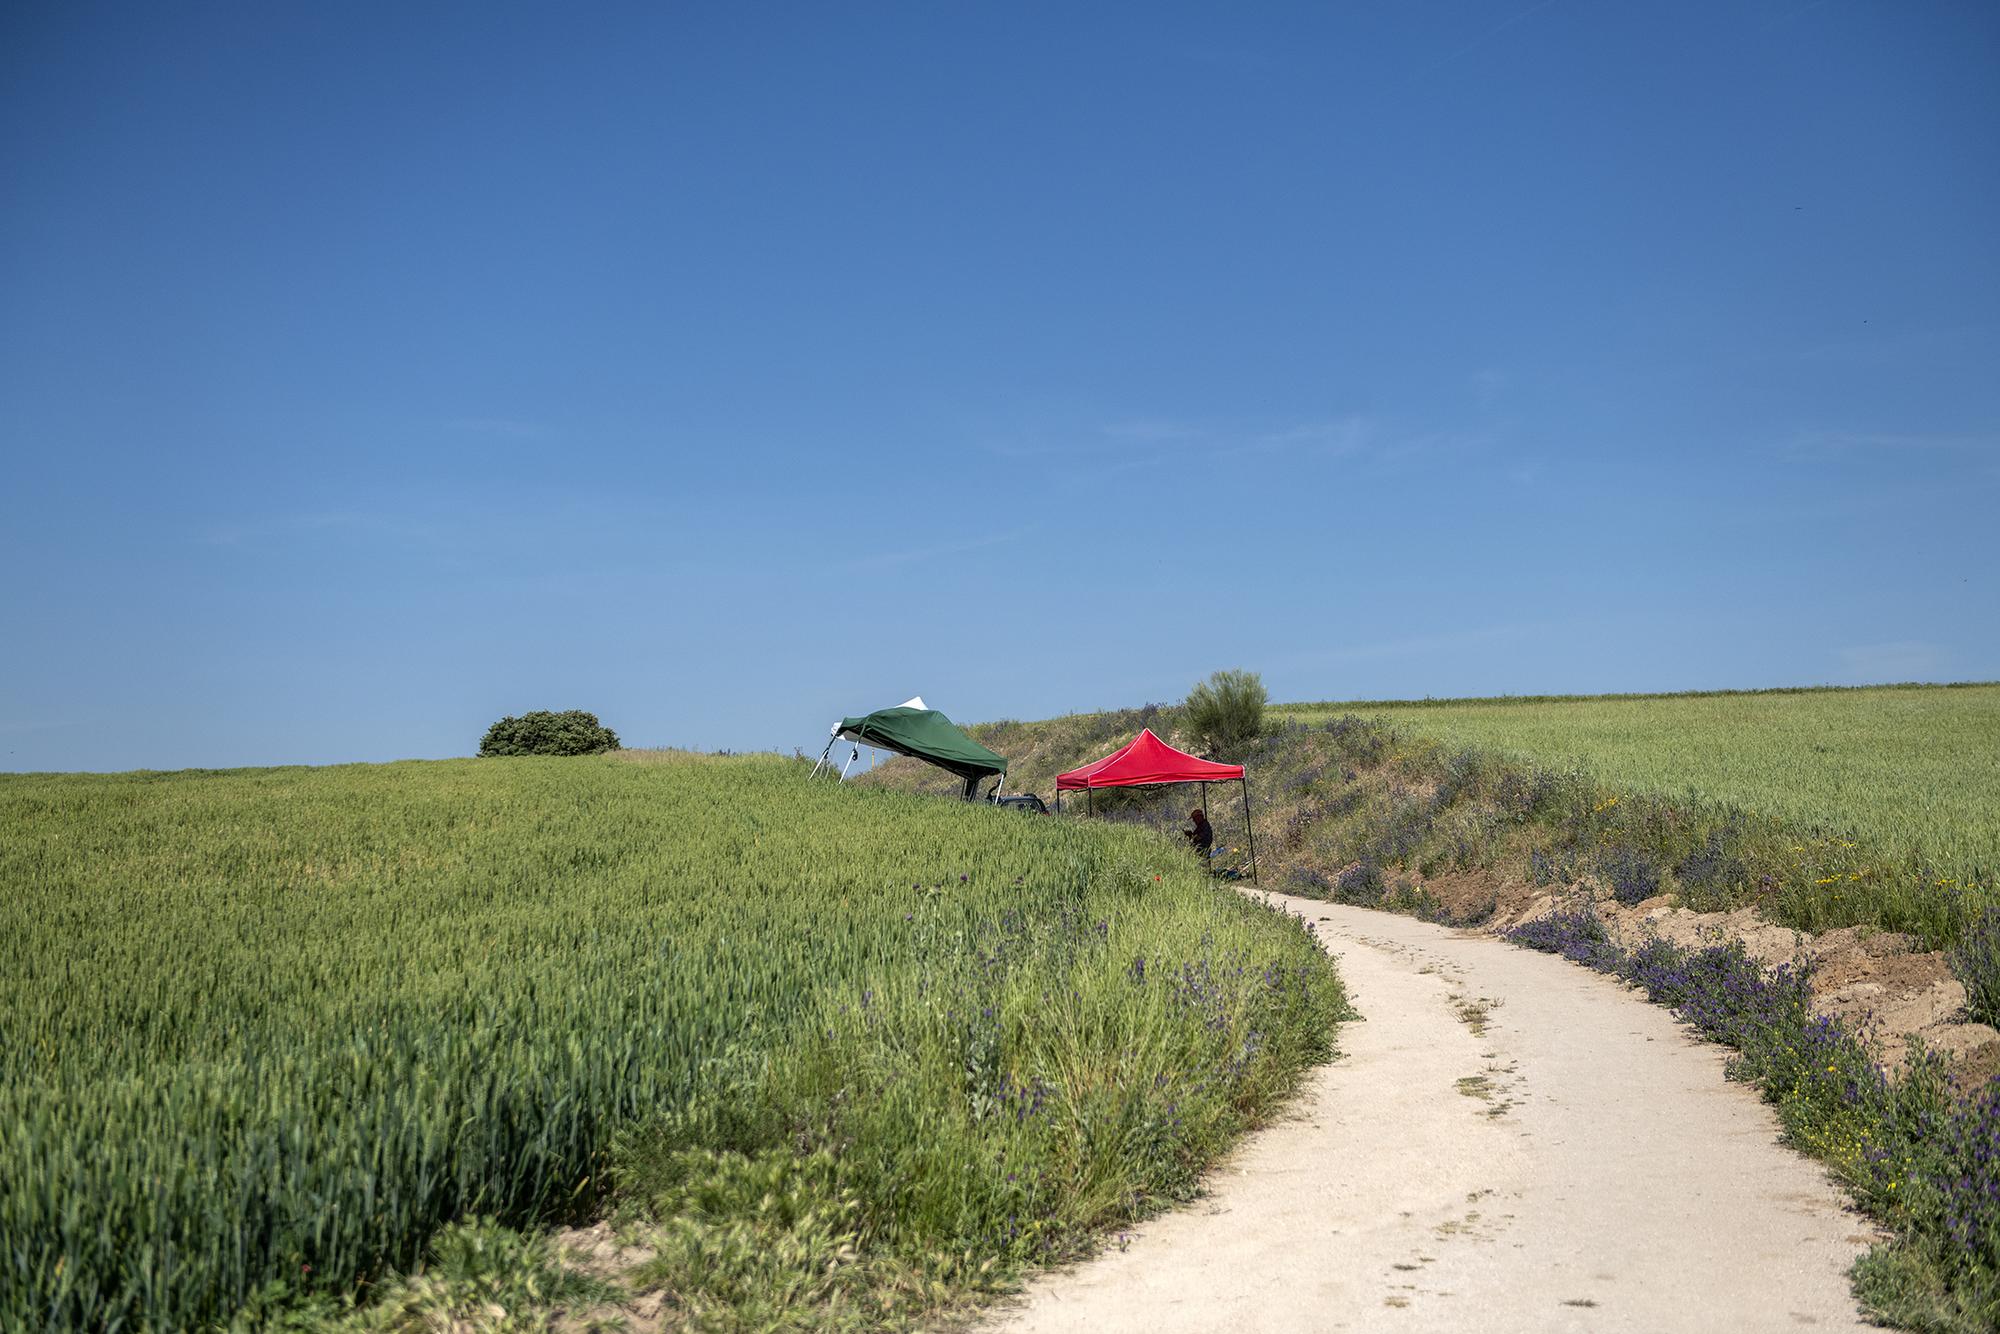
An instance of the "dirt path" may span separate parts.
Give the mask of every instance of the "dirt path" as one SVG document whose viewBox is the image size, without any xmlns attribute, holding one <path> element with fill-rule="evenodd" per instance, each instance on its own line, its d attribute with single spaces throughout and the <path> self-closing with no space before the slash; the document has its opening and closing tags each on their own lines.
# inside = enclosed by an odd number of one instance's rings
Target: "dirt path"
<svg viewBox="0 0 2000 1334">
<path fill-rule="evenodd" d="M 1009 1330 L 1113 1330 L 1660 1331 L 1864 1329 L 1843 1273 L 1871 1237 L 1815 1165 L 1777 1145 L 1777 1121 L 1750 1090 L 1724 1080 L 1722 1051 L 1687 1039 L 1669 1015 L 1595 973 L 1496 940 L 1392 915 L 1271 894 L 1262 897 L 1316 922 L 1364 1019 L 1341 1030 L 1342 1058 L 1314 1075 L 1294 1117 L 1259 1134 L 1214 1176 L 1210 1195 L 1135 1232 L 1127 1248 L 1037 1282 L 992 1324 Z"/>
</svg>

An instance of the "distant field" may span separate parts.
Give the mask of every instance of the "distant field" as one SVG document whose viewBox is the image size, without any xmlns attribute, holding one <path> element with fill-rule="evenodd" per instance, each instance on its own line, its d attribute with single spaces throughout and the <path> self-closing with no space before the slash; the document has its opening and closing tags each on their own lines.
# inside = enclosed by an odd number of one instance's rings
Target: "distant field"
<svg viewBox="0 0 2000 1334">
<path fill-rule="evenodd" d="M 596 1208 L 618 1134 L 663 1116 L 674 1183 L 746 1170 L 702 1153 L 725 1148 L 824 1183 L 800 1219 L 845 1219 L 819 1253 L 777 1232 L 746 1252 L 733 1215 L 680 1246 L 682 1296 L 724 1279 L 751 1293 L 806 1291 L 865 1312 L 871 1290 L 853 1251 L 917 1269 L 924 1294 L 1067 1252 L 1092 1228 L 1175 1192 L 1324 1047 L 1341 999 L 1329 961 L 1296 924 L 1204 883 L 1184 858 L 1131 830 L 1025 818 L 982 806 L 807 782 L 801 767 L 775 758 L 502 759 L 175 774 L 0 775 L 0 1330 L 223 1327 L 248 1298 L 301 1301 L 353 1293 L 360 1280 L 413 1265 L 442 1223 L 476 1213 L 531 1227 Z"/>
<path fill-rule="evenodd" d="M 1674 794 L 1689 793 L 1864 838 L 1885 852 L 1917 858 L 1953 879 L 1990 886 L 2000 869 L 2000 684 L 1647 696 L 1289 704 L 1273 707 L 1273 715 L 1311 722 L 1346 714 L 1383 718 L 1416 732 L 1553 766 L 1582 767 L 1613 786 Z"/>
</svg>

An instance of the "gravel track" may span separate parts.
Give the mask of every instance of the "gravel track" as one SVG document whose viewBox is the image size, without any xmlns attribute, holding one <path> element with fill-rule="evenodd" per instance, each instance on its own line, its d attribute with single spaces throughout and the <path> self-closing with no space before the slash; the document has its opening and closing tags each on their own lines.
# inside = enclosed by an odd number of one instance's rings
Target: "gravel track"
<svg viewBox="0 0 2000 1334">
<path fill-rule="evenodd" d="M 1289 1116 L 1254 1136 L 1210 1178 L 1210 1192 L 1187 1208 L 1155 1219 L 1090 1263 L 1040 1278 L 990 1325 L 1013 1331 L 1115 1330 L 1656 1331 L 1865 1330 L 1844 1274 L 1874 1235 L 1814 1164 L 1779 1145 L 1777 1120 L 1749 1088 L 1725 1080 L 1723 1051 L 1689 1039 L 1669 1014 L 1603 976 L 1495 939 L 1388 914 L 1253 891 L 1253 895 L 1314 922 L 1364 1020 L 1342 1027 L 1339 1060 L 1313 1073 Z"/>
</svg>

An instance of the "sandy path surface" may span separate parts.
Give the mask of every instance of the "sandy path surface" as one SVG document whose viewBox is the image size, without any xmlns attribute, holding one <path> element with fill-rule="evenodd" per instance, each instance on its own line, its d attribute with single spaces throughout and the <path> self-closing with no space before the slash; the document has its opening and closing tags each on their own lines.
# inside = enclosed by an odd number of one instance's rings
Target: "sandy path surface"
<svg viewBox="0 0 2000 1334">
<path fill-rule="evenodd" d="M 1843 1274 L 1871 1236 L 1814 1164 L 1777 1144 L 1777 1121 L 1751 1090 L 1724 1080 L 1722 1051 L 1687 1039 L 1669 1015 L 1604 978 L 1552 957 L 1398 916 L 1271 894 L 1259 896 L 1315 922 L 1365 1020 L 1341 1029 L 1342 1058 L 1312 1075 L 1293 1116 L 1256 1135 L 1212 1177 L 1210 1195 L 1135 1230 L 1127 1248 L 1037 1281 L 991 1324 L 1010 1330 L 1116 1330 L 1659 1331 L 1865 1330 Z"/>
</svg>

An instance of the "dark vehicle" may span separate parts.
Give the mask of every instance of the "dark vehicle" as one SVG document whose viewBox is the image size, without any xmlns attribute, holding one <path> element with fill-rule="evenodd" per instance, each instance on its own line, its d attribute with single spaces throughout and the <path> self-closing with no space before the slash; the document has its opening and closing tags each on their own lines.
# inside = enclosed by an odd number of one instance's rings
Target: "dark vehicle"
<svg viewBox="0 0 2000 1334">
<path fill-rule="evenodd" d="M 1031 793 L 1002 795 L 996 798 L 989 796 L 988 801 L 1002 808 L 1008 808 L 1030 813 L 1049 814 L 1048 808 L 1041 798 Z"/>
</svg>

